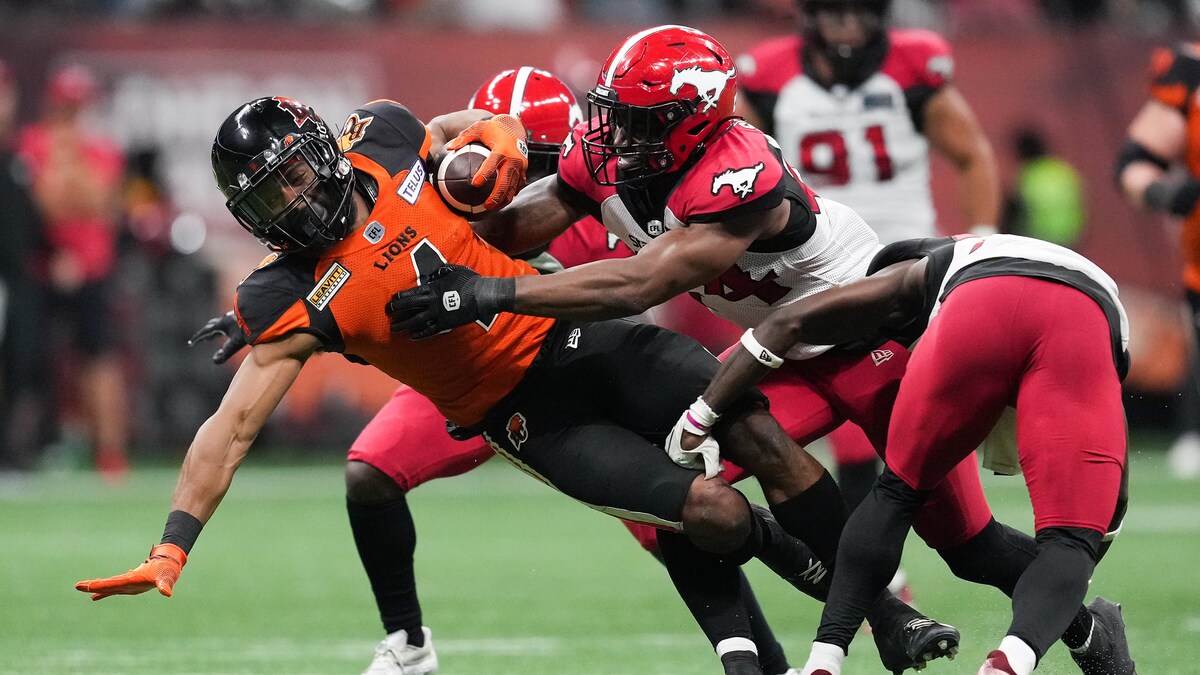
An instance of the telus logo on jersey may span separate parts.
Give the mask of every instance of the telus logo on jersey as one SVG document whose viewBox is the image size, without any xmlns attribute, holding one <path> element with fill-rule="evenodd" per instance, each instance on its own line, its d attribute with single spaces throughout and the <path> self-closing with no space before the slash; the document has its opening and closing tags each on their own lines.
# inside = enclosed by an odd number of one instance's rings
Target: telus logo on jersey
<svg viewBox="0 0 1200 675">
<path fill-rule="evenodd" d="M 323 310 L 351 276 L 350 272 L 338 262 L 334 262 L 317 284 L 310 292 L 306 300 L 318 310 Z"/>
<path fill-rule="evenodd" d="M 395 193 L 411 205 L 415 205 L 427 175 L 423 162 L 418 158 L 410 169 L 405 179 Z"/>
<path fill-rule="evenodd" d="M 704 70 L 697 66 L 693 66 L 682 70 L 676 70 L 673 74 L 669 91 L 672 95 L 677 94 L 683 85 L 691 85 L 696 89 L 699 97 L 704 101 L 705 105 L 700 112 L 707 112 L 716 106 L 728 82 L 734 75 L 736 71 L 732 68 L 728 71 L 714 70 Z"/>
<path fill-rule="evenodd" d="M 729 169 L 714 176 L 712 187 L 712 195 L 718 195 L 722 187 L 728 186 L 734 194 L 743 199 L 754 192 L 754 187 L 759 173 L 765 168 L 765 164 L 761 161 L 752 166 L 738 169 Z"/>
<path fill-rule="evenodd" d="M 381 251 L 380 258 L 374 262 L 374 267 L 381 270 L 386 270 L 391 263 L 394 262 L 395 258 L 405 251 L 411 243 L 415 242 L 418 236 L 417 231 L 411 226 L 406 226 L 404 230 L 391 240 L 387 247 Z"/>
</svg>

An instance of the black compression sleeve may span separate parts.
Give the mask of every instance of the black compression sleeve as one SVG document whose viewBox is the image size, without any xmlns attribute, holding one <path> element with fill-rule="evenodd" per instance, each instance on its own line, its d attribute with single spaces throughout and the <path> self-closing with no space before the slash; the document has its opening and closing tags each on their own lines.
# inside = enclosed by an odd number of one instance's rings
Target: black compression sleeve
<svg viewBox="0 0 1200 675">
<path fill-rule="evenodd" d="M 487 316 L 500 312 L 512 312 L 515 302 L 515 277 L 481 277 L 476 285 L 475 296 L 477 305 L 480 315 Z"/>
<path fill-rule="evenodd" d="M 1118 153 L 1114 169 L 1114 182 L 1120 187 L 1122 173 L 1126 167 L 1135 162 L 1144 161 L 1152 164 L 1163 170 L 1169 168 L 1169 161 L 1152 152 L 1136 141 L 1129 138 Z"/>
<path fill-rule="evenodd" d="M 168 543 L 177 545 L 187 554 L 189 554 L 203 526 L 199 520 L 190 514 L 180 510 L 174 510 L 169 513 L 161 543 L 164 544 Z"/>
</svg>

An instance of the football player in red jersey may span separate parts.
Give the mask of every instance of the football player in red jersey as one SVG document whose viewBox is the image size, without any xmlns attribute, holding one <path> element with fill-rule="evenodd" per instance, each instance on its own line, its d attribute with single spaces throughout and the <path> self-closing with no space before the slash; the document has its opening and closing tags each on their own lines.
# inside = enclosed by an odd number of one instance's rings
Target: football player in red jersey
<svg viewBox="0 0 1200 675">
<path fill-rule="evenodd" d="M 686 291 L 717 314 L 749 328 L 796 300 L 863 277 L 880 244 L 866 223 L 847 206 L 821 198 L 801 182 L 772 139 L 732 114 L 736 74 L 730 57 L 715 39 L 681 26 L 659 26 L 631 35 L 609 56 L 589 97 L 589 121 L 576 128 L 564 144 L 557 177 L 530 184 L 508 206 L 476 225 L 489 240 L 510 251 L 526 250 L 549 238 L 585 212 L 594 215 L 638 253 L 631 259 L 601 261 L 552 276 L 514 280 L 482 277 L 462 267 L 445 267 L 418 288 L 400 292 L 389 305 L 394 328 L 424 338 L 499 310 L 578 319 L 630 315 Z M 880 453 L 885 446 L 891 411 L 909 353 L 893 340 L 847 345 L 794 345 L 784 356 L 780 367 L 759 388 L 772 399 L 772 412 L 790 436 L 804 444 L 823 436 L 848 419 L 862 427 Z M 995 521 L 985 500 L 973 456 L 956 465 L 916 516 L 914 528 L 963 578 L 992 585 L 1009 594 L 1033 557 L 1034 539 Z M 800 493 L 766 491 L 779 524 L 811 546 L 827 564 L 832 562 L 845 517 L 835 482 L 826 472 Z M 928 651 L 911 652 L 916 663 L 948 653 L 958 639 L 922 617 L 903 628 L 907 647 L 929 636 Z M 732 452 L 725 454 L 769 485 L 773 467 L 762 467 L 762 459 Z M 687 466 L 715 463 L 716 452 L 675 457 Z M 713 424 L 711 412 L 700 407 L 690 411 L 698 428 Z M 1076 623 L 1090 625 L 1090 614 L 1081 605 Z M 811 508 L 819 502 L 823 519 L 811 519 Z"/>
<path fill-rule="evenodd" d="M 797 0 L 802 19 L 799 33 L 767 40 L 736 59 L 739 70 L 738 113 L 778 141 L 784 157 L 822 197 L 846 204 L 860 214 L 885 244 L 909 238 L 937 236 L 936 219 L 930 187 L 930 149 L 949 160 L 958 177 L 960 206 L 967 222 L 980 232 L 994 231 L 1000 202 L 996 163 L 991 146 L 965 99 L 952 83 L 953 55 L 943 37 L 925 30 L 887 28 L 888 0 Z M 878 474 L 876 453 L 859 428 L 847 423 L 830 436 L 840 486 L 851 510 L 865 496 Z"/>
<path fill-rule="evenodd" d="M 416 532 L 405 495 L 426 481 L 463 474 L 496 454 L 480 436 L 457 440 L 447 433 L 445 420 L 430 401 L 403 384 L 365 427 L 350 448 L 346 470 L 347 508 L 359 555 L 371 583 L 386 635 L 365 673 L 432 673 L 438 664 L 428 628 L 424 627 L 413 568 Z M 527 66 L 500 72 L 481 85 L 468 102 L 468 108 L 521 117 L 528 134 L 530 181 L 555 173 L 562 141 L 583 118 L 571 89 L 548 72 Z M 545 273 L 590 261 L 632 255 L 631 251 L 591 217 L 584 217 L 550 243 L 544 254 L 526 258 L 536 268 Z M 743 586 L 763 672 L 775 675 L 789 671 L 787 660 L 743 575 Z M 228 338 L 213 357 L 220 364 L 246 344 L 232 313 L 212 320 L 193 337 L 191 343 L 224 334 Z M 653 527 L 623 521 L 642 545 L 657 556 L 657 538 Z"/>
<path fill-rule="evenodd" d="M 978 675 L 1028 675 L 1076 616 L 1096 564 L 1118 532 L 1127 506 L 1126 439 L 1120 381 L 1128 369 L 1129 325 L 1113 280 L 1092 262 L 1068 249 L 1030 237 L 996 236 L 907 240 L 885 247 L 873 258 L 868 277 L 812 296 L 780 310 L 746 334 L 700 400 L 717 413 L 781 361 L 777 356 L 798 342 L 846 342 L 882 333 L 908 342 L 921 336 L 922 346 L 912 356 L 898 396 L 888 436 L 887 469 L 849 521 L 837 554 L 837 570 L 805 675 L 839 675 L 848 646 L 863 619 L 861 610 L 895 572 L 914 513 L 948 471 L 981 444 L 1008 405 L 1015 405 L 1021 447 L 1002 462 L 1024 474 L 1035 515 L 1036 555 L 1012 593 L 1013 619 L 1006 636 L 990 654 Z M 1135 675 L 1119 605 L 1097 597 L 1073 658 L 1085 674 Z M 705 434 L 683 433 L 681 449 L 696 448 Z"/>
<path fill-rule="evenodd" d="M 1183 43 L 1174 48 L 1158 48 L 1152 56 L 1150 96 L 1129 125 L 1127 141 L 1117 157 L 1116 178 L 1120 190 L 1131 205 L 1165 213 L 1182 219 L 1181 244 L 1185 298 L 1192 316 L 1193 352 L 1200 353 L 1200 209 L 1195 208 L 1200 199 L 1200 103 L 1196 100 L 1200 86 L 1200 43 Z M 1200 478 L 1200 358 L 1192 357 L 1179 414 L 1180 435 L 1171 447 L 1169 458 L 1174 473 L 1181 478 Z M 1177 166 L 1183 171 L 1170 171 Z"/>
<path fill-rule="evenodd" d="M 480 429 L 490 446 L 521 468 L 596 510 L 677 533 L 670 553 L 660 540 L 665 562 L 677 583 L 705 587 L 706 610 L 747 621 L 735 563 L 757 558 L 804 592 L 823 596 L 810 549 L 723 480 L 707 480 L 703 471 L 678 466 L 661 452 L 676 409 L 700 394 L 719 362 L 696 341 L 658 327 L 626 321 L 562 321 L 510 313 L 481 316 L 472 327 L 418 342 L 392 331 L 382 308 L 395 288 L 413 288 L 448 262 L 481 269 L 492 275 L 537 275 L 533 268 L 492 248 L 444 204 L 426 178 L 435 151 L 481 141 L 491 149 L 476 180 L 499 174 L 490 200 L 501 205 L 524 180 L 526 131 L 516 117 L 468 110 L 436 118 L 425 126 L 399 103 L 379 99 L 354 110 L 338 139 L 310 106 L 279 96 L 256 99 L 235 110 L 219 128 L 211 153 L 215 179 L 238 223 L 274 250 L 238 287 L 236 319 L 251 347 L 215 414 L 201 426 L 184 459 L 162 539 L 144 563 L 126 573 L 75 584 L 95 600 L 152 590 L 169 597 L 200 531 L 218 507 L 249 447 L 310 356 L 335 351 L 411 385 L 457 426 Z M 771 470 L 770 490 L 789 494 L 812 482 L 821 465 L 789 452 L 794 446 L 767 411 L 764 396 L 754 394 L 714 432 L 729 446 Z M 889 618 L 890 658 L 911 665 L 900 634 L 898 601 L 882 593 L 870 613 Z M 754 658 L 727 672 L 762 673 L 752 650 L 737 650 Z M 752 644 L 748 627 L 735 645 Z M 652 390 L 644 386 L 646 376 L 659 381 Z"/>
</svg>

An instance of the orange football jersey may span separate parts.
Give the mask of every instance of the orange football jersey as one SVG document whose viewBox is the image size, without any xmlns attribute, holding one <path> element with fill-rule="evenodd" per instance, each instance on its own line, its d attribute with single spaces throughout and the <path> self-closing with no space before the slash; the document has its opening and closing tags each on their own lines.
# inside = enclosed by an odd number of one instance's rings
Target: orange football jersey
<svg viewBox="0 0 1200 675">
<path fill-rule="evenodd" d="M 444 262 L 468 266 L 485 276 L 513 276 L 536 273 L 527 263 L 510 258 L 478 238 L 468 222 L 450 212 L 427 180 L 431 136 L 425 126 L 398 102 L 374 101 L 353 112 L 346 124 L 339 142 L 357 171 L 358 180 L 376 199 L 365 225 L 316 257 L 294 254 L 269 257 L 237 287 L 237 317 L 251 345 L 274 340 L 295 332 L 311 333 L 320 339 L 325 350 L 343 353 L 348 359 L 366 362 L 428 397 L 448 419 L 462 426 L 480 422 L 485 412 L 514 388 L 533 361 L 553 319 L 504 313 L 423 341 L 391 333 L 385 307 L 394 292 L 416 286 L 420 275 L 432 271 Z"/>
<path fill-rule="evenodd" d="M 1152 70 L 1151 95 L 1161 103 L 1181 111 L 1186 119 L 1186 137 L 1185 162 L 1192 175 L 1200 179 L 1200 104 L 1197 100 L 1197 91 L 1200 87 L 1200 44 L 1185 44 L 1175 49 L 1157 49 L 1152 58 Z M 1193 209 L 1192 213 L 1185 219 L 1181 237 L 1182 255 L 1184 262 L 1184 281 L 1188 288 L 1200 294 L 1200 209 Z"/>
</svg>

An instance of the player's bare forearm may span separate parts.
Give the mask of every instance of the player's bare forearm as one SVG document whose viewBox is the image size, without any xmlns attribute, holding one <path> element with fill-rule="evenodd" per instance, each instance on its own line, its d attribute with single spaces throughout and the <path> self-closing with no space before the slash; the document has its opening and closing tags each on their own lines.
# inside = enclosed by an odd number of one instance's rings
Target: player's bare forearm
<svg viewBox="0 0 1200 675">
<path fill-rule="evenodd" d="M 649 277 L 639 275 L 637 264 L 629 264 L 637 258 L 593 262 L 551 275 L 531 275 L 516 278 L 515 313 L 579 320 L 603 320 L 637 315 L 673 296 L 668 290 L 649 283 Z"/>
<path fill-rule="evenodd" d="M 550 175 L 528 185 L 520 191 L 509 205 L 472 223 L 472 227 L 484 240 L 509 255 L 519 255 L 544 245 L 563 232 L 585 214 L 570 206 L 560 194 L 556 175 Z"/>
<path fill-rule="evenodd" d="M 468 109 L 437 116 L 431 119 L 427 125 L 431 136 L 431 152 L 436 155 L 447 142 L 457 136 L 474 122 L 491 117 L 492 113 L 484 110 Z"/>
<path fill-rule="evenodd" d="M 598 320 L 634 316 L 717 277 L 734 263 L 764 225 L 696 223 L 688 227 L 675 229 L 656 238 L 631 258 L 596 261 L 552 275 L 517 277 L 514 311 L 519 313 L 582 320 Z"/>
<path fill-rule="evenodd" d="M 997 166 L 993 150 L 976 117 L 964 98 L 955 88 L 948 86 L 934 95 L 926 105 L 926 134 L 933 148 L 954 164 L 959 177 L 959 198 L 962 211 L 970 226 L 997 224 L 1001 200 Z"/>
<path fill-rule="evenodd" d="M 982 145 L 978 147 L 965 164 L 959 166 L 959 197 L 963 214 L 969 226 L 988 225 L 995 226 L 998 222 L 1001 201 L 997 168 L 990 146 L 984 140 Z"/>
<path fill-rule="evenodd" d="M 316 349 L 317 341 L 312 335 L 297 334 L 276 342 L 256 346 L 240 367 L 218 409 L 200 428 L 185 458 L 172 500 L 171 510 L 187 512 L 204 524 L 210 518 L 228 489 L 236 470 L 263 426 L 299 373 L 306 359 Z"/>
</svg>

